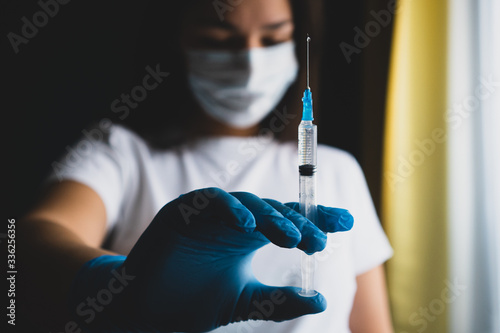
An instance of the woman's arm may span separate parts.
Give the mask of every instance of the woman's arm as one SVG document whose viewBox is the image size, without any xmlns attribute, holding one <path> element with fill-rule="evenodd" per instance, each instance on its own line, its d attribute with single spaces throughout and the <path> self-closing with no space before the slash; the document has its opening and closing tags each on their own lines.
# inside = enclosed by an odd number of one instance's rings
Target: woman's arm
<svg viewBox="0 0 500 333">
<path fill-rule="evenodd" d="M 64 181 L 51 186 L 38 205 L 19 222 L 18 226 L 19 283 L 19 297 L 20 311 L 19 320 L 23 322 L 27 321 L 36 325 L 61 330 L 69 319 L 66 307 L 67 296 L 73 279 L 76 273 L 83 264 L 89 260 L 98 256 L 111 253 L 99 248 L 105 235 L 106 219 L 106 214 L 104 205 L 98 194 L 88 187 L 80 183 L 72 181 Z"/>
<path fill-rule="evenodd" d="M 386 286 L 384 270 L 382 265 L 381 265 L 357 277 L 357 289 L 350 318 L 350 328 L 353 333 L 392 333 L 393 331 L 390 314 Z"/>
</svg>

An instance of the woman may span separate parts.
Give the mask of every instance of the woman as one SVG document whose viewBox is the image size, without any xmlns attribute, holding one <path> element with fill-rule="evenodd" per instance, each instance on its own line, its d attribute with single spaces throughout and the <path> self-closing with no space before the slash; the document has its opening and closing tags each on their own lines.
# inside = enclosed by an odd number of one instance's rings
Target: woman
<svg viewBox="0 0 500 333">
<path fill-rule="evenodd" d="M 25 242 L 24 264 L 27 272 L 47 272 L 43 277 L 30 279 L 32 304 L 37 310 L 32 319 L 67 330 L 166 332 L 175 331 L 266 332 L 391 332 L 382 263 L 390 257 L 391 249 L 380 227 L 360 168 L 351 156 L 334 148 L 320 146 L 318 153 L 318 198 L 319 204 L 317 228 L 295 212 L 298 184 L 295 143 L 285 141 L 300 119 L 292 98 L 299 99 L 296 82 L 298 67 L 294 39 L 306 36 L 301 31 L 308 23 L 297 19 L 307 15 L 303 1 L 273 0 L 248 0 L 229 3 L 200 0 L 164 5 L 152 2 L 145 26 L 149 37 L 139 49 L 148 59 L 138 57 L 143 82 L 148 83 L 154 72 L 164 78 L 138 110 L 126 109 L 126 103 L 114 109 L 124 123 L 107 128 L 101 140 L 92 140 L 87 157 L 77 165 L 67 165 L 52 175 L 48 192 L 19 226 Z M 295 286 L 300 284 L 299 252 L 313 253 L 324 249 L 317 257 L 317 289 L 321 293 L 313 297 L 300 297 Z M 332 204 L 348 210 L 331 208 Z"/>
</svg>

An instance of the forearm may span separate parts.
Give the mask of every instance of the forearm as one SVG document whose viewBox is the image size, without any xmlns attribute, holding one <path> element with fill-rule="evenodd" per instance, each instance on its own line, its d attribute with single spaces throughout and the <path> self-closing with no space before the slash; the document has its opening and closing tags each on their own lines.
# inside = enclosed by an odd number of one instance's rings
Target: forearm
<svg viewBox="0 0 500 333">
<path fill-rule="evenodd" d="M 80 267 L 87 261 L 104 254 L 113 254 L 106 250 L 86 245 L 81 238 L 61 225 L 49 221 L 37 220 L 28 218 L 18 223 L 18 232 L 19 246 L 18 250 L 19 262 L 19 286 L 18 290 L 20 309 L 19 317 L 21 321 L 25 320 L 38 323 L 37 325 L 59 328 L 69 319 L 66 303 L 71 284 Z"/>
</svg>

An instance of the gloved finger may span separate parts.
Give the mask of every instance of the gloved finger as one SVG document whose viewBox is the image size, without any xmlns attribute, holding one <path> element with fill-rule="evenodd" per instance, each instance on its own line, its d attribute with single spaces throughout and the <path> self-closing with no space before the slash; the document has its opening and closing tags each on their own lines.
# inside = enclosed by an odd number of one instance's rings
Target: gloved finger
<svg viewBox="0 0 500 333">
<path fill-rule="evenodd" d="M 235 197 L 222 189 L 216 188 L 204 188 L 187 193 L 182 195 L 162 208 L 158 214 L 165 217 L 169 223 L 180 231 L 185 230 L 190 226 L 195 226 L 199 223 L 214 222 L 224 224 L 235 229 L 246 232 L 250 232 L 254 230 L 256 226 L 255 220 L 251 212 Z"/>
<path fill-rule="evenodd" d="M 278 201 L 271 199 L 263 199 L 286 218 L 290 220 L 297 228 L 300 232 L 302 236 L 301 240 L 297 247 L 298 248 L 309 254 L 323 250 L 325 248 L 327 241 L 327 236 L 317 227 L 314 224 L 299 213 Z"/>
<path fill-rule="evenodd" d="M 239 200 L 254 216 L 256 223 L 256 229 L 262 233 L 271 242 L 279 246 L 289 248 L 296 247 L 299 243 L 301 239 L 301 233 L 293 223 L 270 205 L 256 195 L 246 192 L 231 192 L 231 194 Z"/>
<path fill-rule="evenodd" d="M 352 226 L 353 228 L 354 219 L 348 210 L 339 208 L 335 208 L 318 205 L 318 227 L 326 232 L 339 232 L 351 230 Z"/>
<path fill-rule="evenodd" d="M 241 303 L 245 302 L 246 304 L 242 304 L 243 312 L 238 316 L 245 320 L 269 320 L 278 322 L 293 319 L 303 315 L 312 314 L 322 312 L 327 308 L 327 302 L 323 295 L 319 293 L 312 297 L 303 297 L 298 294 L 301 288 L 295 287 L 274 287 L 260 284 L 253 289 L 250 295 L 242 295 Z"/>
<path fill-rule="evenodd" d="M 317 219 L 316 226 L 324 232 L 336 232 L 347 231 L 351 229 L 355 220 L 348 210 L 345 209 L 328 207 L 320 205 L 317 205 Z M 299 203 L 295 202 L 285 203 L 285 205 L 289 207 L 297 212 L 300 212 Z"/>
</svg>

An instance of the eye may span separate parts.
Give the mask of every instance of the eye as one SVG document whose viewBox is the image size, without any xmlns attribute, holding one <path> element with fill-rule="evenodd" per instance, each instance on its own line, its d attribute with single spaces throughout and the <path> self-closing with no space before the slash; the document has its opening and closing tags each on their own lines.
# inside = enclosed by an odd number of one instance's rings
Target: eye
<svg viewBox="0 0 500 333">
<path fill-rule="evenodd" d="M 279 38 L 265 37 L 261 39 L 261 42 L 263 46 L 271 46 L 279 44 L 287 41 L 291 39 L 292 38 Z"/>
<path fill-rule="evenodd" d="M 271 46 L 292 40 L 293 36 L 293 24 L 284 24 L 279 26 L 279 27 L 275 29 L 271 29 L 271 30 L 263 34 L 260 39 L 262 46 Z"/>
</svg>

